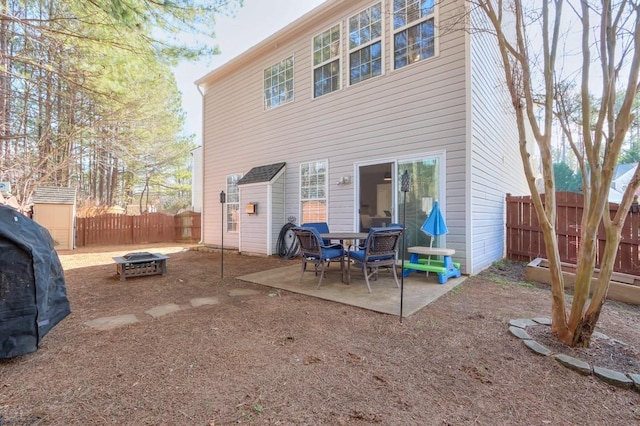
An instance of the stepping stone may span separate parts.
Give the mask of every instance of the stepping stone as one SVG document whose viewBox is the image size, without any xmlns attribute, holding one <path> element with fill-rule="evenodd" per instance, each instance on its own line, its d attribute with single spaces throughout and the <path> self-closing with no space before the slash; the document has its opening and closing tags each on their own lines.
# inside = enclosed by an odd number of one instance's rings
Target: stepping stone
<svg viewBox="0 0 640 426">
<path fill-rule="evenodd" d="M 537 324 L 550 326 L 552 325 L 552 321 L 550 318 L 542 317 L 536 317 L 538 318 L 533 318 L 533 322 L 534 320 Z"/>
<path fill-rule="evenodd" d="M 181 308 L 176 304 L 166 304 L 168 305 L 163 305 L 155 307 L 144 312 L 154 318 L 157 318 L 177 311 Z"/>
<path fill-rule="evenodd" d="M 190 300 L 190 302 L 191 306 L 196 307 L 207 305 L 214 305 L 219 303 L 218 299 L 214 297 L 210 297 L 208 298 L 195 298 Z"/>
<path fill-rule="evenodd" d="M 509 321 L 509 325 L 523 329 L 529 326 L 539 325 L 537 323 L 530 319 L 513 319 Z"/>
<path fill-rule="evenodd" d="M 229 291 L 229 296 L 233 297 L 240 296 L 246 296 L 259 295 L 260 293 L 259 291 L 250 289 L 234 289 Z"/>
<path fill-rule="evenodd" d="M 533 340 L 523 340 L 523 343 L 529 348 L 533 351 L 539 354 L 544 356 L 548 356 L 552 354 L 552 351 L 546 347 Z"/>
<path fill-rule="evenodd" d="M 138 318 L 133 314 L 126 314 L 122 315 L 107 317 L 103 317 L 92 320 L 85 322 L 85 325 L 95 329 L 104 331 L 131 324 L 139 322 Z"/>
<path fill-rule="evenodd" d="M 565 366 L 583 375 L 591 375 L 591 366 L 586 362 L 570 356 L 563 354 L 558 354 L 554 356 L 556 360 Z"/>
<path fill-rule="evenodd" d="M 593 371 L 594 375 L 607 383 L 611 384 L 615 386 L 626 388 L 631 388 L 634 384 L 633 380 L 628 377 L 624 374 L 616 371 L 600 367 L 594 366 Z"/>
<path fill-rule="evenodd" d="M 530 340 L 531 336 L 523 329 L 519 327 L 514 326 L 510 326 L 508 330 L 513 335 L 521 339 L 526 340 Z"/>
<path fill-rule="evenodd" d="M 629 374 L 629 377 L 633 380 L 634 384 L 634 390 L 640 392 L 640 374 Z"/>
</svg>

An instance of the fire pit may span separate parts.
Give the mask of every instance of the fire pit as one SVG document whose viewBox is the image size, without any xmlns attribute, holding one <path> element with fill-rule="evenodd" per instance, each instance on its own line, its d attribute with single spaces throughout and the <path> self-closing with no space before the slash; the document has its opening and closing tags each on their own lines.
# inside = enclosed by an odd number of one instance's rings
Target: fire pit
<svg viewBox="0 0 640 426">
<path fill-rule="evenodd" d="M 124 281 L 128 277 L 154 275 L 162 275 L 166 274 L 166 260 L 168 256 L 159 253 L 139 252 L 133 252 L 120 257 L 115 257 L 113 258 L 116 263 L 117 273 L 120 277 L 120 281 Z"/>
</svg>

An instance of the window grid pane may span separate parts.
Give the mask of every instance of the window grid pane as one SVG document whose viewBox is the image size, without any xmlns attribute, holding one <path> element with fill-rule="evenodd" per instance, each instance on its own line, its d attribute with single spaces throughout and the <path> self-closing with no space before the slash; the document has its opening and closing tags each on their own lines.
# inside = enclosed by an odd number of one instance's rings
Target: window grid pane
<svg viewBox="0 0 640 426">
<path fill-rule="evenodd" d="M 381 3 L 378 3 L 349 18 L 349 41 L 350 45 L 349 64 L 349 80 L 350 84 L 354 84 L 382 74 L 382 60 L 381 56 L 382 46 L 381 42 L 382 32 L 382 8 Z"/>
<path fill-rule="evenodd" d="M 381 3 L 378 3 L 353 16 L 349 20 L 349 48 L 352 49 L 375 40 L 376 38 L 381 36 L 382 32 L 382 14 Z"/>
<path fill-rule="evenodd" d="M 434 6 L 435 0 L 394 0 L 393 9 L 394 10 L 393 14 L 394 30 L 405 26 L 426 18 L 430 15 L 434 13 Z"/>
<path fill-rule="evenodd" d="M 326 165 L 324 161 L 316 162 L 303 163 L 300 168 L 301 172 L 301 205 L 302 219 L 301 223 L 321 221 L 326 221 L 326 186 L 327 182 L 326 175 Z"/>
<path fill-rule="evenodd" d="M 226 215 L 227 231 L 234 232 L 238 232 L 239 216 L 239 188 L 237 183 L 243 175 L 240 174 L 227 175 L 226 194 Z"/>
<path fill-rule="evenodd" d="M 293 101 L 293 72 L 294 60 L 292 56 L 264 70 L 264 108 L 269 109 L 285 103 Z"/>
<path fill-rule="evenodd" d="M 397 69 L 424 59 L 431 57 L 435 54 L 434 39 L 435 39 L 434 22 L 433 18 L 426 21 L 398 32 L 394 36 L 394 68 Z"/>
<path fill-rule="evenodd" d="M 350 58 L 351 67 L 350 70 L 350 84 L 354 84 L 382 74 L 381 42 L 379 42 L 351 53 Z"/>
<path fill-rule="evenodd" d="M 320 34 L 314 37 L 313 43 L 314 53 L 313 51 L 314 73 L 314 97 L 318 97 L 339 89 L 340 77 L 340 61 L 339 57 L 340 49 L 340 25 L 335 26 Z"/>
</svg>

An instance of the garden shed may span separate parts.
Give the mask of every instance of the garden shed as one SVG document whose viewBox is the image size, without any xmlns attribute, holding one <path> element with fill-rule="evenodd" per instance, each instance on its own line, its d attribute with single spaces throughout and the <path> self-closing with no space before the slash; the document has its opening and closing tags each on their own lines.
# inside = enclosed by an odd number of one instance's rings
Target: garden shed
<svg viewBox="0 0 640 426">
<path fill-rule="evenodd" d="M 272 255 L 276 253 L 277 240 L 281 229 L 285 222 L 285 163 L 281 162 L 253 168 L 238 181 L 239 192 L 240 252 L 251 254 Z"/>
<path fill-rule="evenodd" d="M 76 190 L 73 188 L 49 187 L 42 186 L 37 188 L 33 196 L 33 219 L 48 230 L 53 239 L 55 248 L 59 250 L 71 250 L 75 247 L 74 230 L 76 199 Z"/>
</svg>

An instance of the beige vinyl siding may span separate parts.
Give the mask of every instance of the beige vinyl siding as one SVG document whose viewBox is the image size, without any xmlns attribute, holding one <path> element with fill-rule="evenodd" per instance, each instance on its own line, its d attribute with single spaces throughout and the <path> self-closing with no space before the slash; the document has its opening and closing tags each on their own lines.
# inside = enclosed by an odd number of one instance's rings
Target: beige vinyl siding
<svg viewBox="0 0 640 426">
<path fill-rule="evenodd" d="M 286 195 L 283 220 L 272 219 L 276 234 L 290 215 L 300 221 L 299 192 L 299 163 L 324 159 L 328 160 L 328 220 L 332 230 L 354 230 L 356 221 L 355 184 L 335 185 L 341 176 L 356 177 L 358 163 L 445 153 L 446 191 L 440 204 L 445 204 L 450 232 L 446 237 L 448 246 L 456 250 L 455 260 L 465 263 L 466 255 L 465 221 L 466 105 L 465 37 L 463 32 L 448 32 L 440 38 L 440 55 L 394 71 L 390 65 L 392 45 L 389 39 L 385 39 L 385 74 L 323 96 L 313 100 L 311 62 L 311 40 L 315 34 L 371 4 L 370 1 L 335 2 L 331 16 L 309 21 L 310 25 L 296 32 L 296 37 L 271 38 L 255 50 L 262 54 L 239 61 L 240 66 L 232 70 L 226 69 L 202 79 L 204 87 L 204 141 L 205 193 L 205 244 L 219 244 L 220 236 L 218 195 L 224 184 L 224 176 L 230 173 L 245 173 L 253 167 L 283 161 L 288 164 L 284 188 Z M 295 59 L 294 102 L 263 112 L 262 91 L 262 69 L 292 54 Z M 347 57 L 342 56 L 342 82 L 348 78 Z M 225 235 L 225 248 L 239 243 L 233 236 Z M 440 6 L 440 14 L 451 13 L 453 6 L 449 3 Z M 392 23 L 386 18 L 387 38 Z M 246 248 L 243 231 L 242 250 Z"/>
<path fill-rule="evenodd" d="M 505 229 L 506 193 L 523 194 L 528 192 L 518 148 L 518 139 L 514 113 L 506 87 L 502 68 L 498 64 L 499 58 L 495 39 L 486 33 L 471 32 L 470 38 L 471 84 L 470 195 L 470 246 L 473 263 L 469 272 L 475 274 L 503 257 L 505 253 Z M 473 21 L 477 24 L 480 17 L 475 11 Z"/>
<path fill-rule="evenodd" d="M 268 235 L 268 217 L 269 213 L 268 196 L 268 186 L 265 182 L 260 184 L 240 185 L 240 226 L 242 230 L 242 236 L 239 249 L 242 253 L 251 254 L 265 254 L 265 245 Z M 257 214 L 250 214 L 246 213 L 246 205 L 249 203 L 257 203 Z"/>
</svg>

